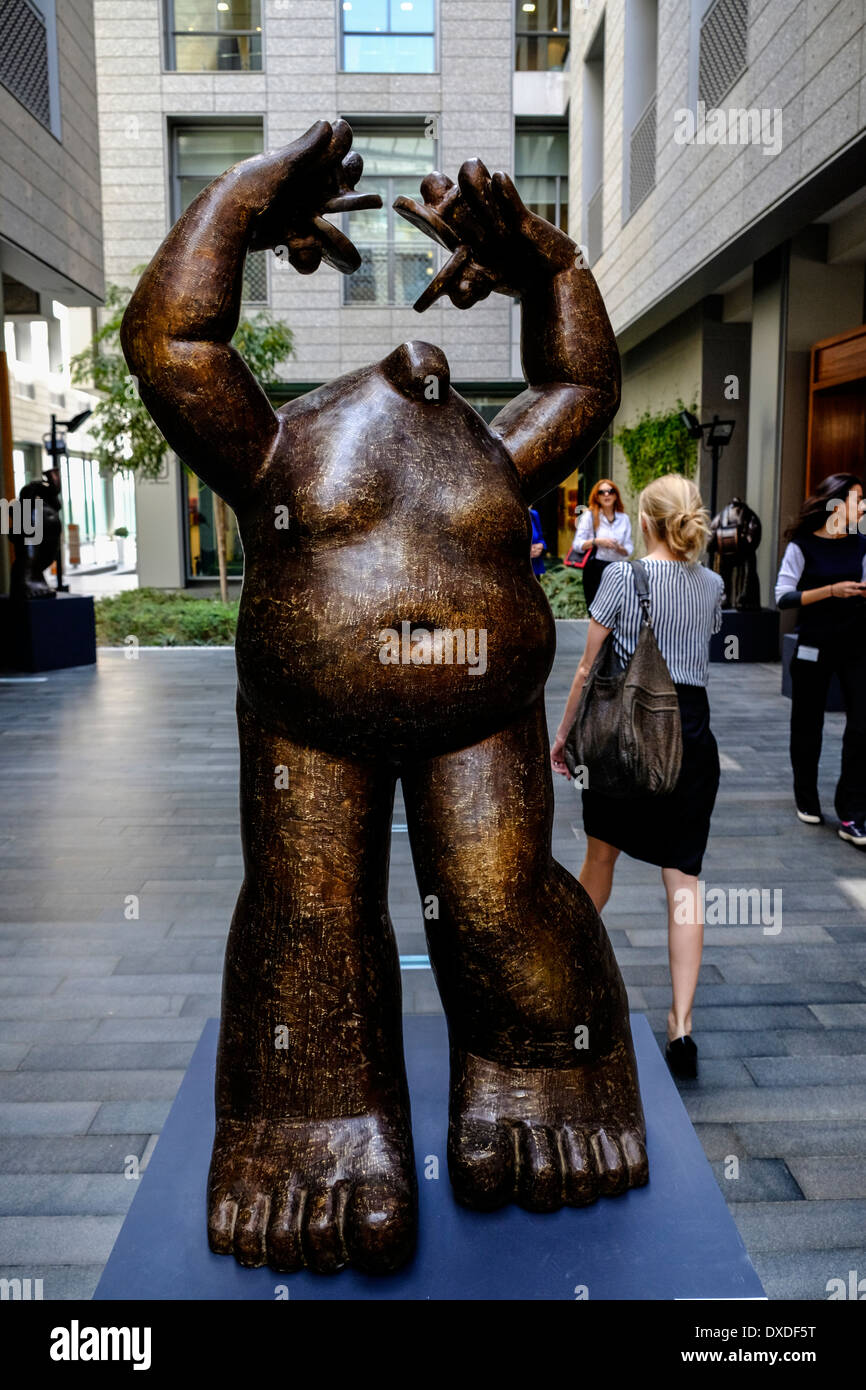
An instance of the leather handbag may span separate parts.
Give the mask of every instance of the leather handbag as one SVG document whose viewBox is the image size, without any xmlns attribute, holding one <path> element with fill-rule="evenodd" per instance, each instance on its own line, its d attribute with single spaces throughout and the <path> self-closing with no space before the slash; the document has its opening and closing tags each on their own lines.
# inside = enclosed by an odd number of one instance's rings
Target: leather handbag
<svg viewBox="0 0 866 1390">
<path fill-rule="evenodd" d="M 563 561 L 564 566 L 581 570 L 586 567 L 587 562 L 596 552 L 596 546 L 594 545 L 582 551 L 578 551 L 576 547 L 572 546 Z"/>
<path fill-rule="evenodd" d="M 584 685 L 577 714 L 562 755 L 573 778 L 584 768 L 586 788 L 608 796 L 665 795 L 673 791 L 679 777 L 682 761 L 682 730 L 677 691 L 660 651 L 652 627 L 647 573 L 640 561 L 629 561 L 641 610 L 641 623 L 637 643 L 627 666 L 623 667 L 615 652 L 612 632 L 607 636 Z"/>
</svg>

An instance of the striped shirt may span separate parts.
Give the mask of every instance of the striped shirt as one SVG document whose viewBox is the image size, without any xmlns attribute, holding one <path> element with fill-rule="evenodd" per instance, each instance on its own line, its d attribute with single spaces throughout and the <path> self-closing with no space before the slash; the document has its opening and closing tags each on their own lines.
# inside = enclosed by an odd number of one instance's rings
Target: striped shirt
<svg viewBox="0 0 866 1390">
<path fill-rule="evenodd" d="M 650 615 L 659 649 L 676 684 L 706 686 L 709 674 L 709 637 L 721 629 L 724 586 L 720 575 L 697 563 L 645 559 L 650 597 Z M 614 632 L 614 648 L 621 662 L 626 665 L 635 648 L 640 628 L 641 614 L 631 566 L 624 561 L 607 567 L 589 613 L 599 623 Z"/>
</svg>

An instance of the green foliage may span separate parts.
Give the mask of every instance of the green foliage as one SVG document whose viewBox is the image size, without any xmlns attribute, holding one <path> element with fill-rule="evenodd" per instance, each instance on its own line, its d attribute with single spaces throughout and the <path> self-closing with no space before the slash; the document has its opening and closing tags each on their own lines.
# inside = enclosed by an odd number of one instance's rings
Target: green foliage
<svg viewBox="0 0 866 1390">
<path fill-rule="evenodd" d="M 223 603 L 218 599 L 198 596 L 187 591 L 175 592 L 143 588 L 100 599 L 95 602 L 97 643 L 106 646 L 123 646 L 127 637 L 133 634 L 142 646 L 188 646 L 233 645 L 237 620 L 238 601 Z"/>
<path fill-rule="evenodd" d="M 557 562 L 549 567 L 546 573 L 539 578 L 548 600 L 554 617 L 564 619 L 569 618 L 586 618 L 588 614 L 584 596 L 581 572 Z"/>
<path fill-rule="evenodd" d="M 622 448 L 627 460 L 630 487 L 638 493 L 654 479 L 669 473 L 680 473 L 689 478 L 693 476 L 697 463 L 697 441 L 690 438 L 680 419 L 680 412 L 686 409 L 697 412 L 697 404 L 687 407 L 678 399 L 675 412 L 653 414 L 646 410 L 635 425 L 621 428 L 614 436 L 614 441 Z"/>
<path fill-rule="evenodd" d="M 120 326 L 132 290 L 115 285 L 107 285 L 105 302 L 105 319 L 88 346 L 71 361 L 73 384 L 84 389 L 95 388 L 101 397 L 92 415 L 89 428 L 95 444 L 94 454 L 101 467 L 116 472 L 127 470 L 145 478 L 156 478 L 160 474 L 169 446 L 140 399 L 136 381 L 129 371 L 120 347 Z M 232 342 L 263 387 L 273 381 L 276 367 L 292 354 L 293 336 L 287 326 L 263 310 L 249 319 L 242 319 Z"/>
</svg>

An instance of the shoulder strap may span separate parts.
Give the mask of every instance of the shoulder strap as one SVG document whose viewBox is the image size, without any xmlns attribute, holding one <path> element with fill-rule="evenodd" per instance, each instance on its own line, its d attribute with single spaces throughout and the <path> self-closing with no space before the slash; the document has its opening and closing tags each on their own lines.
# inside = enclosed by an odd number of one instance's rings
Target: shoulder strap
<svg viewBox="0 0 866 1390">
<path fill-rule="evenodd" d="M 647 572 L 641 560 L 631 558 L 628 562 L 631 567 L 635 588 L 640 606 L 642 622 L 651 624 L 650 605 L 650 597 Z"/>
</svg>

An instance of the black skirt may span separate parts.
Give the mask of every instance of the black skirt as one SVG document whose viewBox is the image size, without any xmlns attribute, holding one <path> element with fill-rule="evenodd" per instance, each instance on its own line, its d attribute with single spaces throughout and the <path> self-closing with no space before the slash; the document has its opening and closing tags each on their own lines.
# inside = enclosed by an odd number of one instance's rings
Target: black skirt
<svg viewBox="0 0 866 1390">
<path fill-rule="evenodd" d="M 709 723 L 709 705 L 706 690 L 703 686 L 677 685 L 683 736 L 683 757 L 680 775 L 673 792 L 665 796 L 648 795 L 614 798 L 584 788 L 582 794 L 585 834 L 602 841 L 639 860 L 697 876 L 701 871 L 720 774 L 718 748 Z"/>
</svg>

